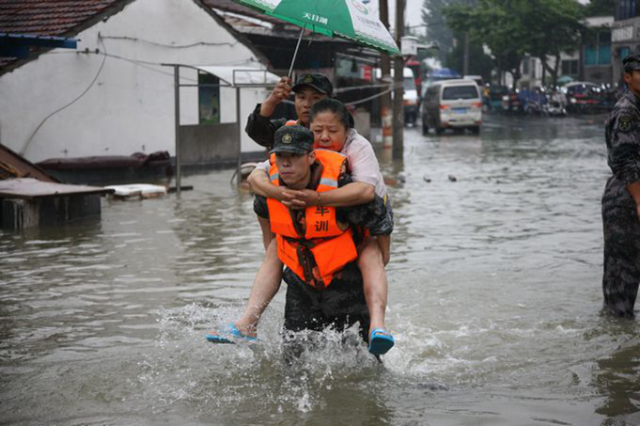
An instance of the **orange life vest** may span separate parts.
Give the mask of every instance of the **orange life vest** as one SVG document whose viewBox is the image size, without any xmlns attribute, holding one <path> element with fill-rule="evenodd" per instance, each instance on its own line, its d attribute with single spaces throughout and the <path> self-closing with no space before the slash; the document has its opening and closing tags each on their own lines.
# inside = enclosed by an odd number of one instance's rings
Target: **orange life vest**
<svg viewBox="0 0 640 426">
<path fill-rule="evenodd" d="M 357 252 L 353 238 L 353 234 L 350 228 L 343 229 L 338 223 L 335 208 L 319 206 L 309 207 L 304 211 L 304 223 L 296 228 L 290 210 L 279 201 L 270 198 L 267 200 L 271 230 L 276 235 L 278 255 L 281 261 L 306 283 L 319 289 L 323 289 L 331 284 L 335 273 L 343 269 L 345 265 L 357 258 Z M 323 150 L 316 150 L 316 160 L 324 167 L 316 191 L 323 192 L 337 189 L 339 177 L 346 159 L 344 155 L 333 151 Z M 279 174 L 275 161 L 275 155 L 272 155 L 269 174 L 272 184 L 280 186 Z"/>
</svg>

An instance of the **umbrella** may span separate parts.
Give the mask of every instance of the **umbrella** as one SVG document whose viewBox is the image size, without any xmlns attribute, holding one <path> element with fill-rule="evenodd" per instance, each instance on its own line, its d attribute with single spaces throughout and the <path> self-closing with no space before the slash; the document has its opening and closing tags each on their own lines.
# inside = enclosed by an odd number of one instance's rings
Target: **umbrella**
<svg viewBox="0 0 640 426">
<path fill-rule="evenodd" d="M 460 74 L 453 70 L 448 68 L 443 68 L 435 70 L 430 74 L 432 78 L 442 79 L 443 78 L 450 78 L 454 79 L 456 78 L 460 78 Z"/>
<path fill-rule="evenodd" d="M 563 75 L 557 79 L 557 84 L 562 85 L 569 83 L 574 81 L 574 80 L 571 76 L 565 75 Z"/>
<path fill-rule="evenodd" d="M 359 0 L 320 0 L 312 1 L 290 0 L 233 0 L 236 2 L 293 24 L 302 28 L 298 41 L 289 72 L 290 77 L 298 50 L 305 29 L 331 37 L 337 36 L 351 40 L 361 44 L 394 54 L 400 53 L 391 35 L 378 18 Z"/>
</svg>

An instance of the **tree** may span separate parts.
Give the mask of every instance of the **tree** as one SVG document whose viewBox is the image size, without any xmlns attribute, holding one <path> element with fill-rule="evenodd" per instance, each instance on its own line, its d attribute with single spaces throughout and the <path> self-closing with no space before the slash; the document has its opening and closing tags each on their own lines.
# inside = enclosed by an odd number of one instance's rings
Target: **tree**
<svg viewBox="0 0 640 426">
<path fill-rule="evenodd" d="M 581 22 L 582 12 L 578 3 L 571 0 L 530 0 L 524 2 L 520 11 L 521 19 L 529 23 L 528 27 L 527 48 L 528 53 L 540 59 L 544 70 L 551 75 L 553 85 L 557 84 L 561 54 L 563 52 L 572 52 L 579 48 L 581 39 L 581 33 L 586 29 Z M 549 57 L 555 58 L 553 67 L 549 62 Z"/>
<path fill-rule="evenodd" d="M 435 43 L 439 46 L 438 57 L 441 62 L 445 63 L 447 55 L 453 47 L 453 34 L 446 21 L 443 14 L 443 10 L 449 6 L 462 2 L 459 0 L 424 0 L 422 11 L 422 20 L 426 27 L 426 33 L 427 41 L 431 43 Z"/>
<path fill-rule="evenodd" d="M 584 28 L 581 23 L 582 11 L 578 3 L 573 0 L 480 0 L 475 8 L 464 5 L 452 5 L 443 10 L 449 25 L 456 30 L 467 31 L 475 41 L 487 45 L 491 51 L 499 71 L 506 71 L 512 74 L 515 86 L 520 77 L 520 63 L 525 55 L 529 54 L 540 59 L 546 72 L 550 74 L 555 85 L 557 81 L 561 52 L 572 51 L 578 48 L 580 41 L 580 35 Z M 548 62 L 550 56 L 555 58 L 554 67 Z"/>
<path fill-rule="evenodd" d="M 616 4 L 616 0 L 591 0 L 589 4 L 586 5 L 585 10 L 585 16 L 591 17 L 594 16 L 615 16 Z"/>
<path fill-rule="evenodd" d="M 489 82 L 491 78 L 491 73 L 494 66 L 492 58 L 484 53 L 483 46 L 479 43 L 471 41 L 469 47 L 469 66 L 468 75 L 478 75 L 482 76 L 484 81 Z M 446 58 L 445 65 L 449 68 L 456 70 L 463 70 L 464 47 L 464 43 L 457 43 Z M 462 37 L 458 37 L 456 33 L 456 39 L 462 39 Z"/>
<path fill-rule="evenodd" d="M 439 58 L 439 49 L 418 49 L 416 57 L 417 61 L 424 65 L 424 60 L 428 58 Z M 420 43 L 426 45 L 431 43 L 431 42 L 422 31 L 416 31 L 410 27 L 406 27 L 405 34 L 417 37 Z M 423 66 L 422 70 L 423 76 L 428 73 L 429 70 Z"/>
<path fill-rule="evenodd" d="M 514 81 L 514 88 L 521 76 L 520 65 L 526 52 L 525 40 L 526 36 L 522 26 L 515 17 L 513 6 L 518 0 L 513 1 L 505 0 L 479 0 L 475 8 L 467 5 L 452 5 L 443 10 L 447 22 L 454 30 L 467 33 L 472 41 L 487 46 L 490 50 L 499 73 L 508 72 L 512 74 Z"/>
</svg>

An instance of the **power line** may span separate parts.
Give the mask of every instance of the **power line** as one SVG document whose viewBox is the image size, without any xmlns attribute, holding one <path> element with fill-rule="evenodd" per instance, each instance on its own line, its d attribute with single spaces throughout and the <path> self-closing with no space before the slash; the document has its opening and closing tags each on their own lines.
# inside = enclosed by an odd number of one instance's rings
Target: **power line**
<svg viewBox="0 0 640 426">
<path fill-rule="evenodd" d="M 132 59 L 113 54 L 108 53 L 103 39 L 112 37 L 103 37 L 99 36 L 99 41 L 103 48 L 103 51 L 95 50 L 96 51 L 87 50 L 84 52 L 51 52 L 48 54 L 74 54 L 99 55 L 103 56 L 102 62 L 96 74 L 87 88 L 82 91 L 78 96 L 68 103 L 52 112 L 43 119 L 35 129 L 21 151 L 21 155 L 24 155 L 29 146 L 38 132 L 49 119 L 60 112 L 70 107 L 84 97 L 95 84 L 102 72 L 106 62 L 107 58 L 111 58 L 123 61 L 150 71 L 168 76 L 173 78 L 173 74 L 152 68 L 153 66 L 161 67 L 162 63 Z M 375 95 L 365 98 L 347 103 L 345 104 L 351 106 L 367 102 L 385 95 L 394 90 L 395 85 L 378 84 L 339 88 L 334 92 L 339 93 L 356 90 L 367 89 L 373 89 L 385 87 L 389 88 Z M 216 64 L 217 65 L 226 65 L 241 64 L 237 60 L 232 62 Z M 193 82 L 198 82 L 195 78 L 181 77 L 181 79 Z M 177 48 L 186 48 L 194 45 L 185 45 Z M 295 103 L 289 100 L 283 102 L 290 104 Z"/>
<path fill-rule="evenodd" d="M 107 56 L 105 55 L 101 64 L 95 76 L 87 88 L 83 92 L 70 102 L 62 107 L 54 111 L 44 118 L 40 124 L 36 128 L 30 137 L 21 151 L 20 154 L 24 156 L 28 147 L 37 133 L 40 129 L 48 120 L 48 119 L 72 105 L 82 98 L 95 84 L 103 69 L 106 62 Z M 106 49 L 104 43 L 100 40 L 105 51 Z"/>
<path fill-rule="evenodd" d="M 176 49 L 186 49 L 198 46 L 227 46 L 232 47 L 236 46 L 239 42 L 237 41 L 232 43 L 230 42 L 223 42 L 219 43 L 215 42 L 197 42 L 189 44 L 183 45 L 175 45 L 160 43 L 140 38 L 131 37 L 127 36 L 103 36 L 102 39 L 120 40 L 138 42 L 140 42 L 152 45 L 169 48 Z"/>
</svg>

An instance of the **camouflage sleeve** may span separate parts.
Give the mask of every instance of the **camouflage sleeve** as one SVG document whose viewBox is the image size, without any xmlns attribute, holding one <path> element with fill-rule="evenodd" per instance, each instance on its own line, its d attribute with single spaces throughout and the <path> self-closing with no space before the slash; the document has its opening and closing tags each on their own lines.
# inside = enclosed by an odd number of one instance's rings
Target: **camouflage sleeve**
<svg viewBox="0 0 640 426">
<path fill-rule="evenodd" d="M 393 229 L 393 216 L 382 198 L 376 195 L 373 201 L 360 205 L 342 208 L 337 208 L 337 217 L 339 221 L 348 223 L 354 226 L 361 226 L 369 229 L 371 235 L 388 235 L 392 233 Z M 341 187 L 353 181 L 349 174 L 344 173 L 340 177 L 338 182 Z"/>
<path fill-rule="evenodd" d="M 637 109 L 630 107 L 625 107 L 617 110 L 613 113 L 607 130 L 609 143 L 609 155 L 608 162 L 613 172 L 622 183 L 626 186 L 634 182 L 640 181 L 640 115 Z"/>
<path fill-rule="evenodd" d="M 269 219 L 269 212 L 266 197 L 261 196 L 256 194 L 254 200 L 254 212 L 260 217 L 265 219 Z"/>
<path fill-rule="evenodd" d="M 259 112 L 262 104 L 258 104 L 249 117 L 244 131 L 258 144 L 269 149 L 272 147 L 276 130 L 285 124 L 287 120 L 285 119 L 278 119 L 272 120 L 266 117 L 261 116 Z"/>
<path fill-rule="evenodd" d="M 393 231 L 394 224 L 392 215 L 385 203 L 384 199 L 376 195 L 373 201 L 359 206 L 352 211 L 349 216 L 349 223 L 367 228 L 371 235 L 390 235 Z"/>
</svg>

